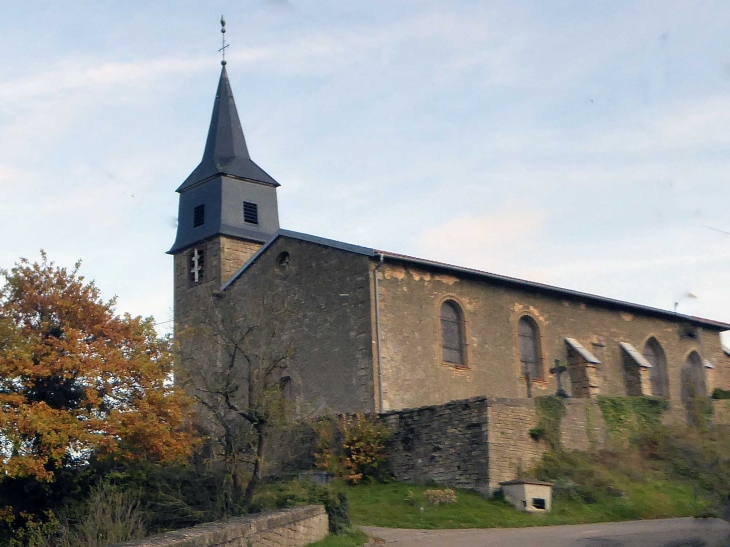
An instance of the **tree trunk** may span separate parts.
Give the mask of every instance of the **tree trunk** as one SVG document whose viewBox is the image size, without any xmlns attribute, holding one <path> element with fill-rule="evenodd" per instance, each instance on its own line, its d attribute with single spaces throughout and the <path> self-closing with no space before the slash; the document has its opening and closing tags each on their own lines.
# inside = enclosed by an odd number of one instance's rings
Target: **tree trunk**
<svg viewBox="0 0 730 547">
<path fill-rule="evenodd" d="M 263 459 L 265 446 L 265 423 L 263 421 L 255 423 L 255 427 L 257 438 L 257 446 L 256 455 L 254 463 L 252 475 L 245 492 L 243 500 L 243 505 L 246 510 L 250 507 L 254 494 L 260 480 L 261 463 Z"/>
</svg>

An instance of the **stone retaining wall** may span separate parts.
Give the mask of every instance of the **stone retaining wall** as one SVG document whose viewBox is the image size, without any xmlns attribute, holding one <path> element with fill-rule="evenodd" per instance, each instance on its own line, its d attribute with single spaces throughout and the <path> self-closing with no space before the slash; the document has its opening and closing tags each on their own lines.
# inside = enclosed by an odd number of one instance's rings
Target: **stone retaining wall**
<svg viewBox="0 0 730 547">
<path fill-rule="evenodd" d="M 533 399 L 513 399 L 486 397 L 476 397 L 440 405 L 388 412 L 379 416 L 393 431 L 388 448 L 390 470 L 398 480 L 420 483 L 432 482 L 490 493 L 500 482 L 515 478 L 520 469 L 527 470 L 536 464 L 548 448 L 545 441 L 534 441 L 528 433 L 538 422 Z M 596 400 L 566 399 L 565 414 L 561 421 L 561 441 L 564 448 L 570 450 L 588 450 L 606 443 L 606 429 Z"/>
<path fill-rule="evenodd" d="M 488 490 L 487 399 L 482 397 L 452 402 L 442 405 L 390 412 L 380 415 L 380 419 L 394 432 L 388 443 L 389 468 L 397 480 L 419 483 L 433 482 L 483 491 Z"/>
<path fill-rule="evenodd" d="M 328 518 L 323 506 L 314 505 L 258 514 L 200 525 L 191 528 L 173 531 L 141 540 L 119 544 L 112 547 L 301 547 L 324 538 L 328 532 Z"/>
</svg>

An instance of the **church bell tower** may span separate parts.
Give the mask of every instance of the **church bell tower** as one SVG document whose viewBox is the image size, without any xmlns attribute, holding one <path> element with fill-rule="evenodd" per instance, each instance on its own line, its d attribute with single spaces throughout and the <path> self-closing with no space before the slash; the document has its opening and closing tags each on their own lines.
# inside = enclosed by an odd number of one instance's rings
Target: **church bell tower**
<svg viewBox="0 0 730 547">
<path fill-rule="evenodd" d="M 177 238 L 168 253 L 174 255 L 175 297 L 175 321 L 177 325 L 200 303 L 200 298 L 217 291 L 279 228 L 276 188 L 280 185 L 251 159 L 236 108 L 224 60 L 218 85 L 204 153 L 200 163 L 177 190 L 179 198 Z"/>
</svg>

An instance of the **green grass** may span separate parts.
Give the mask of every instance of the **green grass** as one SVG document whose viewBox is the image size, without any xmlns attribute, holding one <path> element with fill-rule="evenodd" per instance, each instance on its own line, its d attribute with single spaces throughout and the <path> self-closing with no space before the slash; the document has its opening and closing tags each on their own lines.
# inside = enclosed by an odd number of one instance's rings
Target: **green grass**
<svg viewBox="0 0 730 547">
<path fill-rule="evenodd" d="M 717 511 L 717 492 L 727 492 L 730 485 L 717 484 L 708 489 L 706 473 L 693 478 L 676 473 L 676 459 L 657 460 L 647 457 L 638 450 L 620 453 L 602 452 L 549 454 L 533 473 L 540 478 L 556 482 L 551 513 L 527 514 L 517 510 L 506 501 L 488 499 L 479 494 L 465 490 L 457 490 L 457 503 L 433 507 L 423 496 L 424 490 L 440 487 L 411 485 L 400 483 L 363 485 L 347 487 L 352 523 L 361 526 L 380 526 L 390 528 L 495 528 L 618 521 L 707 515 Z M 702 465 L 691 465 L 693 473 Z"/>
<path fill-rule="evenodd" d="M 349 531 L 341 534 L 327 536 L 325 539 L 308 545 L 307 547 L 358 547 L 366 543 L 369 538 L 364 532 L 358 529 L 353 529 Z"/>
<path fill-rule="evenodd" d="M 547 514 L 528 514 L 518 511 L 506 502 L 488 499 L 474 492 L 457 489 L 457 503 L 433 507 L 423 496 L 424 489 L 437 488 L 399 483 L 362 485 L 345 487 L 349 498 L 351 521 L 357 525 L 424 529 L 510 527 L 589 523 L 641 519 L 650 519 L 721 514 L 730 486 L 730 430 L 720 428 L 710 431 L 656 428 L 643 436 L 634 438 L 629 445 L 619 449 L 591 452 L 549 453 L 531 473 L 537 478 L 555 482 L 551 512 Z"/>
<path fill-rule="evenodd" d="M 554 482 L 552 512 L 545 514 L 525 514 L 504 501 L 491 499 L 470 491 L 457 489 L 457 503 L 438 506 L 431 505 L 423 496 L 424 490 L 441 487 L 395 483 L 348 486 L 341 482 L 333 487 L 347 493 L 353 525 L 425 529 L 516 527 L 569 524 L 582 524 L 625 520 L 717 515 L 721 513 L 730 490 L 730 428 L 717 427 L 713 429 L 667 428 L 658 426 L 650 430 L 635 434 L 625 443 L 606 450 L 590 452 L 550 452 L 530 474 L 537 478 Z M 301 484 L 277 485 L 276 506 L 289 505 L 303 497 Z M 365 540 L 354 533 L 328 538 L 322 546 L 354 546 Z"/>
<path fill-rule="evenodd" d="M 636 519 L 643 517 L 633 503 L 622 498 L 611 498 L 595 504 L 587 504 L 580 500 L 554 500 L 551 513 L 545 514 L 528 514 L 518 511 L 507 502 L 488 499 L 479 494 L 464 490 L 457 490 L 457 503 L 438 506 L 430 505 L 422 496 L 423 491 L 433 487 L 420 486 L 400 483 L 355 486 L 347 488 L 351 518 L 354 524 L 372 526 L 422 529 L 516 527 L 562 524 L 572 524 Z M 414 505 L 408 504 L 409 491 L 413 492 Z"/>
</svg>

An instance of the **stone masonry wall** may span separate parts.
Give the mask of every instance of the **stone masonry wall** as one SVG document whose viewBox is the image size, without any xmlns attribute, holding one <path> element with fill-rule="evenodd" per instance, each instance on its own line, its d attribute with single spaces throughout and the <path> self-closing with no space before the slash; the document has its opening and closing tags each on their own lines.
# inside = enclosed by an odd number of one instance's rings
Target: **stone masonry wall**
<svg viewBox="0 0 730 547">
<path fill-rule="evenodd" d="M 261 243 L 235 239 L 223 236 L 217 236 L 174 255 L 174 307 L 176 328 L 182 328 L 186 321 L 194 311 L 207 308 L 212 293 L 219 290 L 220 286 L 232 276 L 262 245 Z M 189 252 L 194 247 L 205 251 L 204 277 L 202 283 L 194 285 L 190 283 L 190 275 Z"/>
<path fill-rule="evenodd" d="M 394 431 L 388 447 L 390 470 L 398 480 L 419 483 L 433 482 L 483 491 L 488 489 L 487 398 L 475 398 L 467 400 L 456 401 L 439 406 L 432 406 L 380 414 L 380 419 Z"/>
<path fill-rule="evenodd" d="M 593 395 L 623 396 L 627 394 L 624 370 L 624 352 L 618 343 L 628 342 L 641 353 L 650 337 L 656 338 L 666 355 L 670 403 L 681 407 L 681 369 L 691 351 L 696 351 L 715 365 L 712 380 L 717 387 L 730 388 L 730 357 L 722 351 L 717 330 L 698 327 L 694 337 L 680 336 L 684 326 L 679 321 L 614 308 L 575 296 L 553 296 L 507 285 L 387 261 L 377 272 L 378 280 L 384 410 L 390 410 L 440 404 L 453 400 L 479 396 L 526 398 L 526 387 L 521 371 L 516 330 L 517 323 L 524 314 L 530 316 L 538 326 L 544 380 L 536 380 L 533 384 L 534 396 L 553 394 L 556 390 L 555 378 L 547 372 L 557 358 L 564 365 L 567 360 L 566 337 L 575 338 L 602 362 L 595 367 Z M 465 317 L 466 367 L 459 367 L 443 362 L 440 344 L 440 307 L 445 299 L 452 299 L 461 306 Z M 567 390 L 571 390 L 569 374 L 563 374 Z"/>
<path fill-rule="evenodd" d="M 141 540 L 119 544 L 112 547 L 302 547 L 324 538 L 328 532 L 328 518 L 323 506 L 306 506 L 231 519 L 219 522 L 209 523 L 186 529 L 173 531 Z"/>
<path fill-rule="evenodd" d="M 276 371 L 277 376 L 290 378 L 293 405 L 299 415 L 316 415 L 334 412 L 371 412 L 375 410 L 369 264 L 366 257 L 295 239 L 280 237 L 221 294 L 221 283 L 227 281 L 260 246 L 256 244 L 218 236 L 205 243 L 207 273 L 203 283 L 191 287 L 188 278 L 188 251 L 175 255 L 175 313 L 177 338 L 181 345 L 182 369 L 201 372 L 218 365 L 221 359 L 217 343 L 200 325 L 213 313 L 211 304 L 215 297 L 230 319 L 227 324 L 239 321 L 247 327 L 257 324 L 273 333 L 265 351 L 272 355 L 289 354 L 286 369 Z M 286 267 L 279 266 L 278 259 L 282 252 L 290 253 L 290 261 Z M 187 332 L 183 330 L 186 324 L 191 324 Z"/>
<path fill-rule="evenodd" d="M 439 405 L 384 413 L 379 416 L 393 431 L 388 449 L 390 470 L 398 480 L 419 483 L 433 482 L 444 485 L 467 488 L 486 493 L 498 488 L 499 482 L 515 478 L 521 470 L 526 471 L 536 464 L 548 448 L 544 441 L 534 441 L 528 433 L 538 422 L 533 399 L 512 399 L 477 397 Z M 606 441 L 606 430 L 597 403 L 593 400 L 565 399 L 565 415 L 561 422 L 561 441 L 564 448 L 570 450 L 586 450 L 602 446 Z"/>
<path fill-rule="evenodd" d="M 207 334 L 200 332 L 199 326 L 200 320 L 211 313 L 213 295 L 220 290 L 221 285 L 251 257 L 262 245 L 256 242 L 240 240 L 223 236 L 217 236 L 197 244 L 174 255 L 174 316 L 176 339 L 181 349 L 183 369 L 191 366 L 201 370 L 214 365 L 219 359 L 216 342 Z M 205 262 L 202 282 L 195 284 L 190 282 L 190 251 L 195 248 L 204 251 Z M 180 369 L 175 377 L 178 381 L 187 375 Z"/>
<path fill-rule="evenodd" d="M 375 412 L 369 261 L 367 257 L 296 239 L 280 237 L 225 291 L 225 297 L 243 312 L 259 305 L 269 315 L 278 314 L 278 333 L 270 343 L 291 347 L 291 353 L 286 370 L 281 373 L 291 378 L 293 395 L 300 415 L 319 415 L 331 413 Z M 284 252 L 289 253 L 289 263 L 284 269 L 277 260 Z"/>
<path fill-rule="evenodd" d="M 490 491 L 497 488 L 500 482 L 517 478 L 521 470 L 525 471 L 536 465 L 547 449 L 545 441 L 535 441 L 529 435 L 529 431 L 538 424 L 533 399 L 497 399 L 490 401 L 488 417 L 488 465 L 489 487 Z"/>
</svg>

